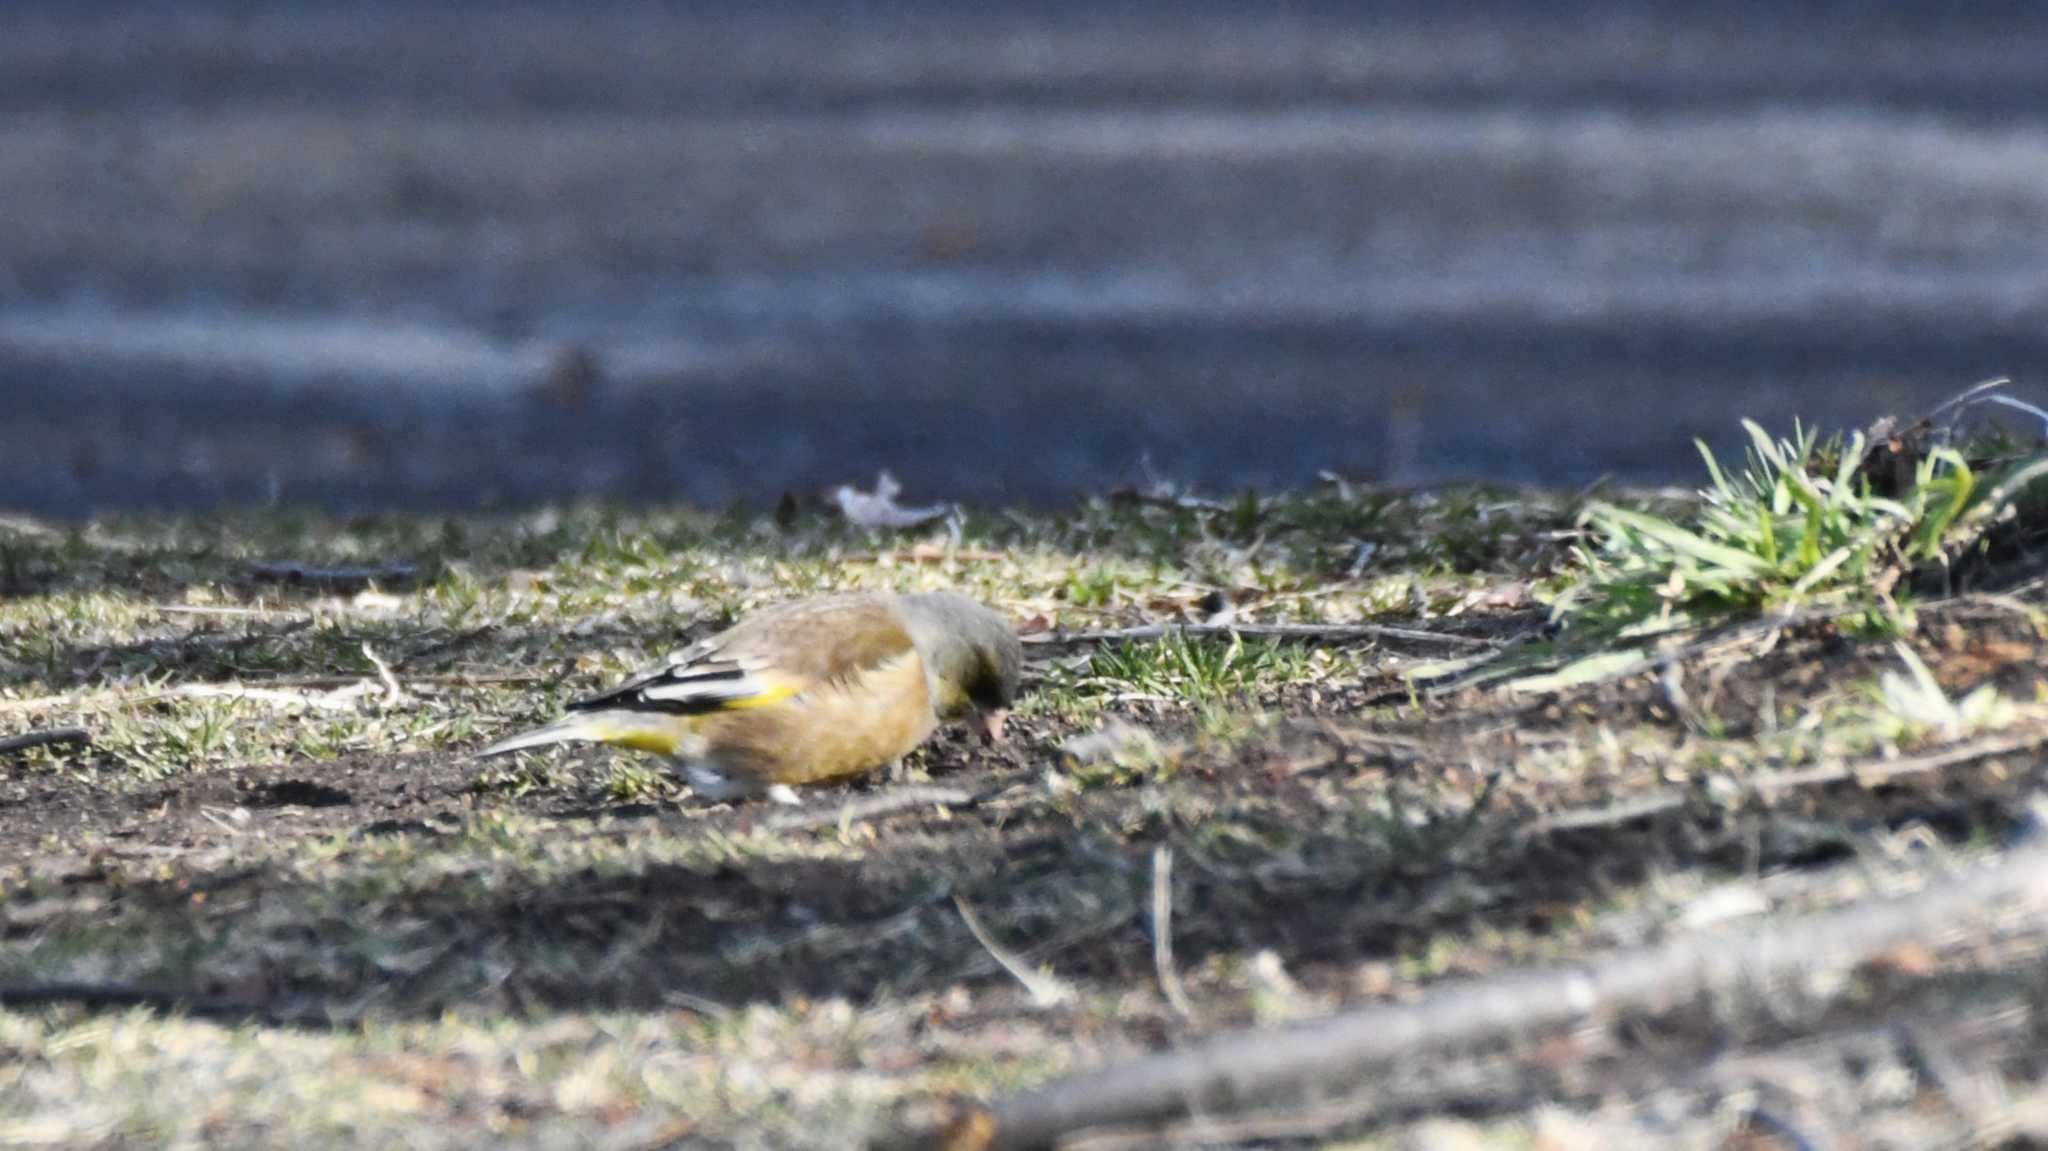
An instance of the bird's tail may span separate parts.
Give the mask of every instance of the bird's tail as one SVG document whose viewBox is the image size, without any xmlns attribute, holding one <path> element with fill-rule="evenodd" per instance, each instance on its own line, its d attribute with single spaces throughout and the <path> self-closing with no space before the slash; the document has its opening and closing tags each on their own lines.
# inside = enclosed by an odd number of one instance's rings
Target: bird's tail
<svg viewBox="0 0 2048 1151">
<path fill-rule="evenodd" d="M 597 710 L 574 713 L 547 725 L 500 740 L 474 753 L 473 758 L 485 758 L 523 750 L 565 743 L 599 743 L 668 755 L 676 755 L 688 737 L 688 728 L 676 716 L 621 710 Z"/>
</svg>

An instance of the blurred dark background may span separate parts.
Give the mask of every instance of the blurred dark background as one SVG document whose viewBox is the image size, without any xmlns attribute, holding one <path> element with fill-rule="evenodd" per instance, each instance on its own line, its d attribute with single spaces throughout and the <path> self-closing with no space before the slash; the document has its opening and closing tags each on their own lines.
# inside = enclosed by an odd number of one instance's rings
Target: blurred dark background
<svg viewBox="0 0 2048 1151">
<path fill-rule="evenodd" d="M 489 3 L 8 3 L 0 22 L 0 505 L 45 512 L 280 501 L 341 507 L 518 505 L 576 497 L 760 502 L 893 469 L 911 499 L 1048 500 L 1160 474 L 1218 489 L 1310 483 L 1320 468 L 1397 481 L 1467 474 L 1551 482 L 1696 476 L 1693 435 L 1729 442 L 1739 416 L 1852 423 L 1923 406 L 1989 374 L 2016 375 L 2022 396 L 2048 391 L 2048 4 L 1847 3 L 810 3 L 680 6 L 496 0 Z"/>
</svg>

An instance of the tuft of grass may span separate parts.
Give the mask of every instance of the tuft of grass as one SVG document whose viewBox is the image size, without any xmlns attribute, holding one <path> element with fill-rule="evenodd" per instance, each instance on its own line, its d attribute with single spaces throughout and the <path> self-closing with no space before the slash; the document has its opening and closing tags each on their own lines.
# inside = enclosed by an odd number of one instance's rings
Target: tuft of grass
<svg viewBox="0 0 2048 1151">
<path fill-rule="evenodd" d="M 1235 634 L 1228 637 L 1193 637 L 1174 630 L 1156 642 L 1109 644 L 1093 654 L 1088 663 L 1088 677 L 1115 690 L 1168 697 L 1199 707 L 1217 704 L 1227 699 L 1249 697 L 1270 686 L 1309 679 L 1314 669 L 1315 654 L 1312 648 L 1266 639 L 1247 640 Z"/>
<path fill-rule="evenodd" d="M 1820 607 L 1865 607 L 1870 621 L 1881 626 L 1899 619 L 1894 593 L 1910 575 L 1926 567 L 1946 565 L 1980 541 L 1985 531 L 2048 466 L 2048 456 L 2028 458 L 1989 476 L 1974 469 L 1964 453 L 1951 446 L 1932 447 L 1918 460 L 1910 486 L 1893 498 L 1876 494 L 1864 467 L 1872 447 L 1862 434 L 1822 440 L 1813 430 L 1797 426 L 1789 439 L 1774 439 L 1754 421 L 1743 421 L 1751 441 L 1742 471 L 1725 472 L 1708 447 L 1700 445 L 1711 481 L 1690 524 L 1599 501 L 1586 507 L 1580 520 L 1595 542 L 1576 550 L 1576 568 L 1552 609 L 1555 622 L 1617 639 L 1728 618 Z"/>
</svg>

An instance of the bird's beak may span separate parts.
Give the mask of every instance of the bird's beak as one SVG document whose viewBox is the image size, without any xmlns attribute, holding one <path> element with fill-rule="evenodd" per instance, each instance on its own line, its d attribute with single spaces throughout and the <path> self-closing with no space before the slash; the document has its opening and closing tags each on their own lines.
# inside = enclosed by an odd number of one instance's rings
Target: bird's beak
<svg viewBox="0 0 2048 1151">
<path fill-rule="evenodd" d="M 984 743 L 991 746 L 1003 746 L 1008 741 L 1004 731 L 1004 725 L 1008 712 L 1004 709 L 985 709 L 976 712 L 975 725 L 981 733 Z"/>
</svg>

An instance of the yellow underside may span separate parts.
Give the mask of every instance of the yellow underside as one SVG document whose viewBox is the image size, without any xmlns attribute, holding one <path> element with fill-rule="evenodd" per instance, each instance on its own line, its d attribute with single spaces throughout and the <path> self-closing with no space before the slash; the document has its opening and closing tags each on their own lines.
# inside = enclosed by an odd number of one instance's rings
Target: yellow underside
<svg viewBox="0 0 2048 1151">
<path fill-rule="evenodd" d="M 674 756 L 681 743 L 682 732 L 637 729 L 608 732 L 601 737 L 601 741 L 607 745 L 667 756 Z"/>
</svg>

